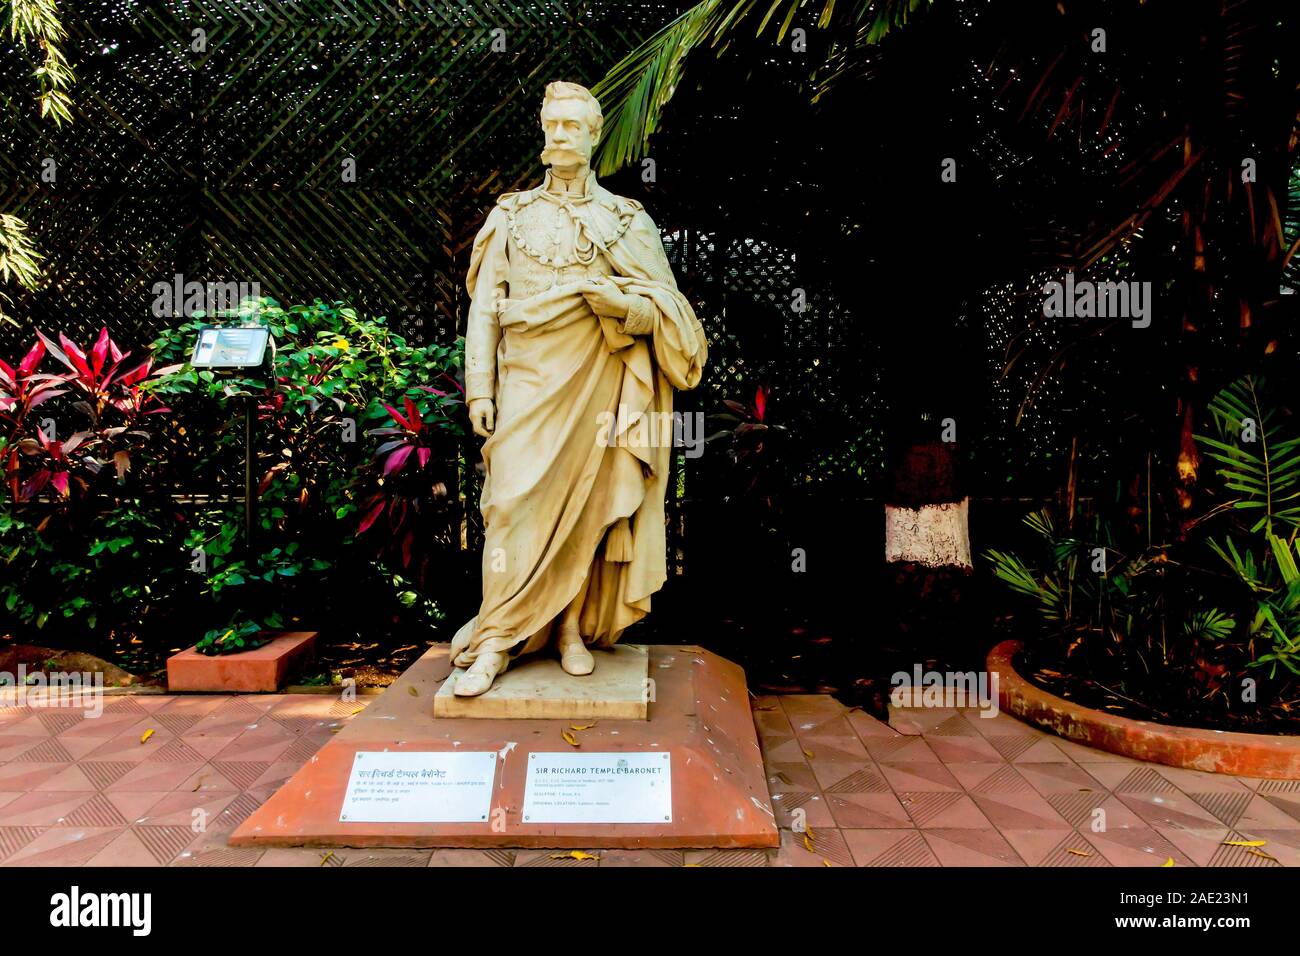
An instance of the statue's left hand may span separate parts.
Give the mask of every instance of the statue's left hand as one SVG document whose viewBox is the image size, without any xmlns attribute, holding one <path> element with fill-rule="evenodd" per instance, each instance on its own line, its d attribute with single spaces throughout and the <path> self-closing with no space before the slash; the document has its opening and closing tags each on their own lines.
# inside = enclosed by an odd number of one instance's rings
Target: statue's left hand
<svg viewBox="0 0 1300 956">
<path fill-rule="evenodd" d="M 592 279 L 583 284 L 581 291 L 589 306 L 597 315 L 610 317 L 622 320 L 627 316 L 633 300 L 631 296 L 622 292 L 617 285 L 606 279 Z"/>
</svg>

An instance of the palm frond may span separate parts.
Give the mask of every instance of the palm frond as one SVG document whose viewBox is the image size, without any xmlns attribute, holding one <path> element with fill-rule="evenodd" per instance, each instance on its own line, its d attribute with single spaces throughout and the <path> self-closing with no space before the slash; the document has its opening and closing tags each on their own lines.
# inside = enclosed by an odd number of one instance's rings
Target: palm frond
<svg viewBox="0 0 1300 956">
<path fill-rule="evenodd" d="M 1196 612 L 1184 623 L 1184 630 L 1186 634 L 1194 639 L 1219 641 L 1228 638 L 1235 626 L 1235 620 L 1230 616 L 1214 608 Z"/>
<path fill-rule="evenodd" d="M 1040 613 L 1047 621 L 1059 621 L 1064 617 L 1065 593 L 1056 578 L 1045 573 L 1039 580 L 1018 556 L 990 548 L 985 555 L 992 565 L 995 576 L 1010 586 L 1012 590 L 1034 599 L 1038 604 Z"/>
<path fill-rule="evenodd" d="M 1300 438 L 1284 439 L 1281 433 L 1281 415 L 1275 407 L 1264 407 L 1265 382 L 1252 376 L 1245 376 L 1216 394 L 1208 405 L 1218 437 L 1196 434 L 1195 439 L 1205 449 L 1206 456 L 1218 463 L 1217 471 L 1226 489 L 1241 496 L 1232 504 L 1239 509 L 1263 512 L 1250 530 L 1257 532 L 1264 528 L 1270 535 L 1275 521 L 1300 527 Z"/>
<path fill-rule="evenodd" d="M 601 103 L 605 121 L 593 164 L 599 174 L 610 174 L 645 155 L 650 138 L 659 127 L 665 107 L 678 89 L 691 54 L 707 45 L 716 49 L 719 57 L 744 27 L 757 21 L 754 37 L 761 37 L 775 25 L 775 43 L 784 40 L 805 0 L 701 0 L 647 39 L 611 68 L 591 90 Z M 824 0 L 816 21 L 817 28 L 843 34 L 848 45 L 875 45 L 893 30 L 904 25 L 920 7 L 929 5 L 933 0 L 852 0 L 846 3 Z M 817 85 L 817 95 L 824 93 L 828 80 L 824 75 Z"/>
</svg>

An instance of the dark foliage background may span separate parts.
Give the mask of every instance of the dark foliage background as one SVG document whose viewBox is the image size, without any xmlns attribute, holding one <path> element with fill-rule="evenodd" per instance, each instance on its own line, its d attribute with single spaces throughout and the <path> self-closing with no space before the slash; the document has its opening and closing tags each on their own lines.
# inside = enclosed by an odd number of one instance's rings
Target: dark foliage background
<svg viewBox="0 0 1300 956">
<path fill-rule="evenodd" d="M 1222 69 L 1233 34 L 1215 33 L 1212 3 L 1106 1 L 1064 16 L 1058 3 L 938 3 L 871 53 L 833 93 L 813 106 L 806 80 L 823 47 L 814 30 L 807 54 L 763 40 L 738 40 L 722 66 L 704 51 L 652 146 L 653 182 L 634 166 L 605 184 L 644 202 L 662 230 L 677 274 L 711 336 L 710 368 L 700 389 L 681 398 L 683 411 L 716 412 L 725 398 L 751 405 L 762 387 L 771 433 L 757 493 L 750 474 L 716 444 L 698 459 L 681 458 L 670 514 L 670 583 L 640 639 L 699 641 L 743 657 L 777 684 L 843 680 L 878 643 L 908 645 L 917 626 L 979 658 L 989 643 L 981 593 L 941 607 L 926 626 L 926 597 L 902 595 L 882 562 L 880 503 L 896 451 L 957 418 L 962 488 L 974 495 L 975 545 L 1014 543 L 1019 514 L 1062 493 L 1074 454 L 1079 496 L 1112 499 L 1143 467 L 1172 468 L 1177 424 L 1169 393 L 1195 363 L 1203 392 L 1224 383 L 1257 353 L 1235 352 L 1236 300 L 1196 299 L 1187 264 L 1169 252 L 1198 199 L 1178 196 L 1145 221 L 1138 241 L 1091 260 L 1092 243 L 1160 187 L 1182 153 L 1151 154 L 1150 143 L 1177 140 L 1191 118 L 1236 131 L 1280 195 L 1287 194 L 1286 140 L 1295 114 L 1295 63 L 1283 54 L 1294 31 L 1248 31 L 1245 65 Z M 618 0 L 484 4 L 464 0 L 273 3 L 101 1 L 66 7 L 77 122 L 57 130 L 34 115 L 28 59 L 9 49 L 0 58 L 0 208 L 25 218 L 48 262 L 49 282 L 14 299 L 27 328 L 0 327 L 0 354 L 15 358 L 33 326 L 86 339 L 105 323 L 124 347 L 143 347 L 159 332 L 150 287 L 177 274 L 199 281 L 250 281 L 283 303 L 335 298 L 388 319 L 413 341 L 454 342 L 466 303 L 462 282 L 468 246 L 496 194 L 537 181 L 537 111 L 545 82 L 559 77 L 593 84 L 612 64 L 686 5 Z M 1070 265 L 1155 283 L 1154 327 L 1106 336 L 1041 320 L 1041 284 Z M 1275 286 L 1262 294 L 1276 375 L 1291 374 L 1294 310 Z M 465 550 L 477 549 L 474 469 L 461 463 Z M 239 461 L 203 473 L 203 493 L 238 496 Z M 472 585 L 437 595 L 452 621 L 472 614 Z M 1085 34 L 1092 21 L 1110 24 L 1110 52 L 1088 59 Z M 1032 84 L 1051 65 L 1057 95 L 1078 75 L 1077 93 L 1049 101 Z M 356 159 L 357 183 L 341 182 L 343 159 Z M 56 184 L 39 179 L 44 158 L 57 162 Z M 807 553 L 807 572 L 791 573 L 793 549 Z M 943 159 L 957 160 L 956 182 L 940 179 Z M 205 31 L 206 51 L 192 50 L 195 29 Z M 1222 177 L 1240 171 L 1221 154 Z M 1189 314 L 1204 334 L 1184 335 Z M 500 29 L 507 52 L 491 49 Z"/>
</svg>

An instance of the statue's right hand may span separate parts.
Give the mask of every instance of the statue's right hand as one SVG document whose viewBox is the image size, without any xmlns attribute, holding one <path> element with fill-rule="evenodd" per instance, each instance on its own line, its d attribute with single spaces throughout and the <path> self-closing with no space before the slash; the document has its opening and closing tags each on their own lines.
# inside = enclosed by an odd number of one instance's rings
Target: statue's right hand
<svg viewBox="0 0 1300 956">
<path fill-rule="evenodd" d="M 475 434 L 485 438 L 490 437 L 495 428 L 495 406 L 493 400 L 489 398 L 477 398 L 469 401 L 468 410 L 472 428 Z"/>
</svg>

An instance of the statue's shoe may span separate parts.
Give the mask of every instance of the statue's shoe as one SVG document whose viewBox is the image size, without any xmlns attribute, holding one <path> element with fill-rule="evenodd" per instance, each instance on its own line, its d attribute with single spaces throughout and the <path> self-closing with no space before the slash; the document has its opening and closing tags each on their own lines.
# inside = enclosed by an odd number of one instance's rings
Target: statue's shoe
<svg viewBox="0 0 1300 956">
<path fill-rule="evenodd" d="M 583 642 L 579 635 L 561 635 L 558 642 L 561 664 L 564 671 L 570 675 L 583 676 L 591 674 L 594 670 L 595 659 Z"/>
<path fill-rule="evenodd" d="M 506 658 L 505 653 L 487 653 L 479 655 L 473 664 L 457 681 L 453 689 L 454 696 L 478 696 L 489 689 L 498 673 L 505 668 Z"/>
</svg>

